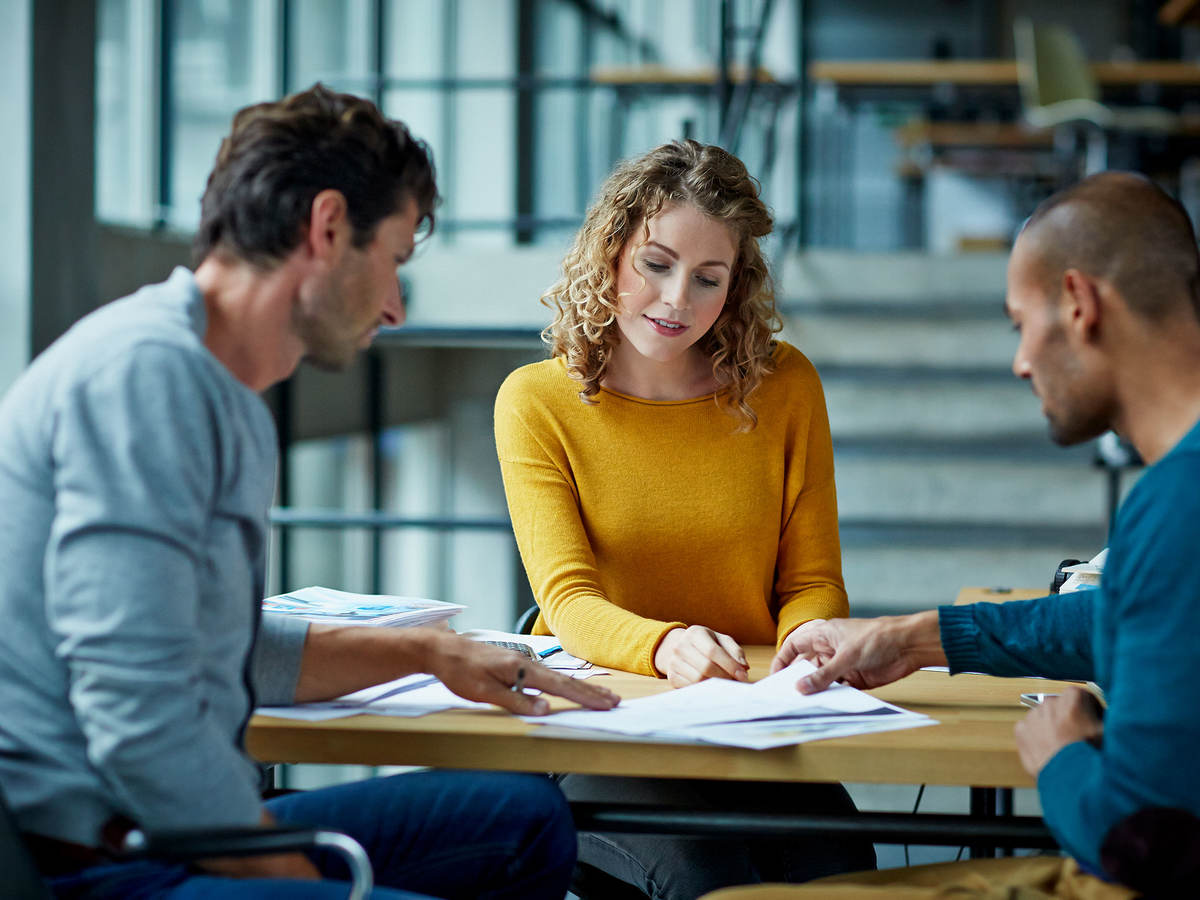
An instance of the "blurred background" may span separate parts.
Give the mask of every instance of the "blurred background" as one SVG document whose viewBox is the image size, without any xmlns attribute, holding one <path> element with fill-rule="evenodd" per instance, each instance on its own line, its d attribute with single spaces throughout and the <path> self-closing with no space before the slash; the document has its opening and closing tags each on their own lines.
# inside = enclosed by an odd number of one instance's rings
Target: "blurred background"
<svg viewBox="0 0 1200 900">
<path fill-rule="evenodd" d="M 1043 585 L 1063 557 L 1089 558 L 1103 546 L 1113 504 L 1138 476 L 1128 458 L 1049 444 L 1036 401 L 1008 369 L 1016 342 L 1002 314 L 1006 249 L 1024 217 L 1052 190 L 1108 165 L 1147 172 L 1195 211 L 1200 205 L 1200 66 L 1192 0 L 1111 0 L 1050 4 L 1018 0 L 572 0 L 2 0 L 0 111 L 11 135 L 0 147 L 6 214 L 0 222 L 0 387 L 81 314 L 185 264 L 205 177 L 235 109 L 320 82 L 369 97 L 431 144 L 444 197 L 437 230 L 403 271 L 410 323 L 384 336 L 354 370 L 335 376 L 305 371 L 269 394 L 283 445 L 270 590 L 312 585 L 435 597 L 469 605 L 460 626 L 506 627 L 531 600 L 508 523 L 492 436 L 492 397 L 509 370 L 545 355 L 537 337 L 549 314 L 539 303 L 595 189 L 617 160 L 683 135 L 724 145 L 747 161 L 778 221 L 769 245 L 787 337 L 815 361 L 825 383 L 835 443 L 846 582 L 857 613 L 904 611 L 951 600 L 961 585 Z"/>
</svg>

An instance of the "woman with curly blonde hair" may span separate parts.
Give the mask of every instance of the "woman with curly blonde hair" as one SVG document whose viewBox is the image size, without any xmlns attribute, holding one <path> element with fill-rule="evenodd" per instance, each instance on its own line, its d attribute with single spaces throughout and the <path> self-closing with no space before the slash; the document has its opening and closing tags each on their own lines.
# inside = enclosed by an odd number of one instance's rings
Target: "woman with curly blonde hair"
<svg viewBox="0 0 1200 900">
<path fill-rule="evenodd" d="M 743 644 L 781 645 L 805 622 L 848 614 L 840 561 L 831 439 L 821 383 L 811 363 L 795 347 L 772 338 L 779 328 L 771 276 L 758 243 L 774 224 L 754 180 L 736 156 L 689 140 L 665 145 L 621 165 L 604 184 L 563 264 L 563 276 L 542 299 L 556 314 L 545 334 L 552 358 L 514 371 L 500 388 L 495 407 L 496 440 L 514 532 L 540 611 L 534 632 L 557 635 L 565 650 L 598 664 L 666 678 L 676 687 L 713 677 L 748 679 Z M 625 880 L 655 898 L 693 897 L 723 885 L 762 880 L 801 880 L 854 867 L 874 867 L 869 842 L 749 840 L 736 843 L 626 835 L 584 835 L 580 843 L 580 862 Z M 698 807 L 737 805 L 842 812 L 854 808 L 840 785 L 720 785 L 714 782 L 566 776 L 561 785 L 572 799 L 623 799 Z"/>
</svg>

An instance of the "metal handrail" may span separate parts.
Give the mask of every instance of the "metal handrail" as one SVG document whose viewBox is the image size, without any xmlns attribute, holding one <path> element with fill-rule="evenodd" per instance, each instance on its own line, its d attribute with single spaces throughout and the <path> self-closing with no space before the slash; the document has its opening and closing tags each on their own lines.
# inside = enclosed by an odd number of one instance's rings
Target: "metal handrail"
<svg viewBox="0 0 1200 900">
<path fill-rule="evenodd" d="M 443 531 L 462 530 L 512 532 L 511 521 L 507 518 L 480 518 L 416 517 L 376 511 L 349 512 L 334 509 L 312 508 L 274 507 L 270 512 L 270 523 L 276 526 L 342 529 L 355 527 L 376 530 L 396 528 L 413 528 Z"/>
</svg>

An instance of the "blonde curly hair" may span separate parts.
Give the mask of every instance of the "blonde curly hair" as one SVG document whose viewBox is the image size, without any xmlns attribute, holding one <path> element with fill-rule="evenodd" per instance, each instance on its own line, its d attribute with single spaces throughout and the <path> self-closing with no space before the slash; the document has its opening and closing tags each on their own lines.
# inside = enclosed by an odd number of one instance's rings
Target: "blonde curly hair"
<svg viewBox="0 0 1200 900">
<path fill-rule="evenodd" d="M 716 403 L 742 421 L 739 430 L 748 431 L 757 425 L 757 417 L 747 400 L 770 370 L 773 336 L 782 326 L 776 311 L 773 281 L 758 243 L 773 227 L 772 215 L 759 196 L 759 185 L 739 159 L 721 148 L 686 139 L 665 144 L 640 157 L 623 162 L 603 184 L 563 262 L 563 276 L 540 299 L 556 313 L 553 321 L 541 335 L 554 357 L 564 357 L 569 375 L 581 383 L 580 399 L 587 402 L 599 392 L 614 347 L 618 344 L 616 272 L 620 255 L 640 225 L 644 241 L 649 240 L 648 222 L 667 205 L 689 204 L 728 228 L 738 246 L 726 301 L 714 325 L 695 345 L 711 359 L 717 385 Z"/>
</svg>

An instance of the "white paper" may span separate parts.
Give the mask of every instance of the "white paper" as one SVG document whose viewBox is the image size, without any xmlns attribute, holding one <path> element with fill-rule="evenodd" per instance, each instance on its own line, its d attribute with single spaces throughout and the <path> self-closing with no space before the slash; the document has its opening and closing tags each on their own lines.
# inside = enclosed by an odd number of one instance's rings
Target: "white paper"
<svg viewBox="0 0 1200 900">
<path fill-rule="evenodd" d="M 508 633 L 484 629 L 475 629 L 461 632 L 461 636 L 478 641 L 507 641 L 528 644 L 536 654 L 561 646 L 558 638 L 552 635 L 535 635 Z M 592 663 L 584 659 L 573 656 L 563 649 L 539 661 L 550 669 L 563 670 L 591 669 Z"/>
<path fill-rule="evenodd" d="M 464 610 L 465 606 L 430 599 L 383 595 L 356 594 L 319 586 L 312 586 L 263 599 L 262 607 L 265 613 L 297 616 L 310 621 L 341 624 L 396 626 L 410 626 L 425 625 L 443 621 Z"/>
<path fill-rule="evenodd" d="M 362 709 L 332 707 L 321 704 L 301 704 L 301 705 L 277 707 L 260 707 L 256 710 L 256 714 L 273 717 L 304 721 L 321 721 L 331 719 L 347 717 L 361 714 Z"/>
<path fill-rule="evenodd" d="M 930 718 L 909 713 L 890 720 L 868 719 L 854 717 L 815 720 L 809 719 L 792 720 L 782 719 L 700 726 L 678 732 L 679 738 L 723 745 L 743 747 L 751 749 L 765 749 L 825 739 L 932 725 L 938 723 Z"/>
<path fill-rule="evenodd" d="M 1063 568 L 1063 572 L 1071 573 L 1060 587 L 1059 593 L 1069 593 L 1085 589 L 1098 587 L 1102 580 L 1102 576 L 1108 553 L 1108 548 L 1104 548 L 1094 557 L 1090 561 Z"/>
<path fill-rule="evenodd" d="M 880 730 L 886 721 L 888 728 L 913 727 L 933 721 L 926 717 L 900 708 L 845 685 L 834 685 L 819 694 L 805 695 L 795 690 L 798 679 L 816 670 L 810 662 L 800 659 L 785 669 L 752 684 L 724 679 L 711 679 L 673 691 L 627 701 L 610 711 L 569 710 L 545 718 L 523 717 L 531 723 L 606 731 L 629 735 L 729 743 L 741 746 L 774 746 L 825 737 L 836 736 Z"/>
</svg>

